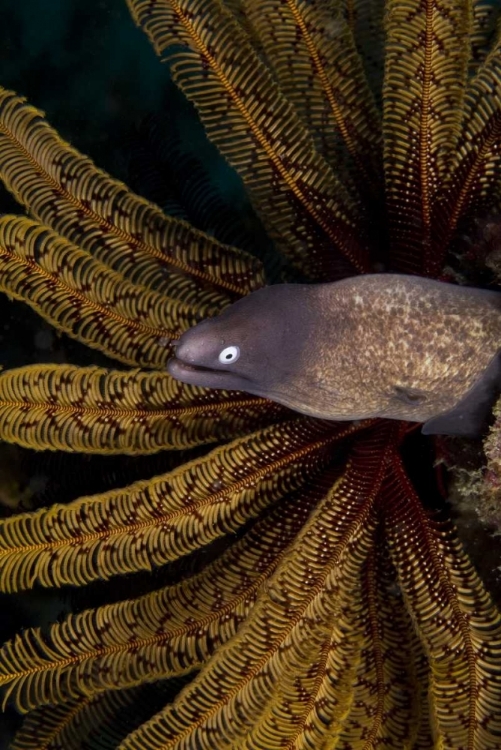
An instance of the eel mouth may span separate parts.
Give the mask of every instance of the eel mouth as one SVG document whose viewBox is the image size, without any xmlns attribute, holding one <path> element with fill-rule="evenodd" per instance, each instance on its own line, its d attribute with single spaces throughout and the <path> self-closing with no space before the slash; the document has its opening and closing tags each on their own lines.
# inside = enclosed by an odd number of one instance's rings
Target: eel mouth
<svg viewBox="0 0 501 750">
<path fill-rule="evenodd" d="M 239 390 L 240 389 L 235 382 L 235 375 L 227 371 L 208 368 L 203 366 L 190 364 L 178 357 L 175 357 L 167 362 L 167 371 L 173 378 L 186 384 L 202 387 L 221 389 Z"/>
<path fill-rule="evenodd" d="M 167 362 L 167 371 L 174 377 L 180 379 L 184 375 L 190 376 L 199 373 L 204 373 L 216 375 L 219 371 L 198 365 L 193 365 L 188 363 L 177 357 L 175 357 Z"/>
<path fill-rule="evenodd" d="M 217 389 L 245 391 L 251 393 L 255 393 L 250 380 L 246 376 L 222 369 L 213 369 L 199 365 L 191 364 L 176 356 L 167 362 L 167 371 L 173 378 L 186 384 L 202 387 Z"/>
</svg>

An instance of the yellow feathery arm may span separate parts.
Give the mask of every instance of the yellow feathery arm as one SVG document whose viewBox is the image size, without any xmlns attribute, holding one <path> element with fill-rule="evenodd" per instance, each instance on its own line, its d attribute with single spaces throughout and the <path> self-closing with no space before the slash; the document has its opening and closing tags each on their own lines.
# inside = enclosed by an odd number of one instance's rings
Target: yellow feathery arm
<svg viewBox="0 0 501 750">
<path fill-rule="evenodd" d="M 172 354 L 171 341 L 197 322 L 197 309 L 131 282 L 39 223 L 19 216 L 5 216 L 0 219 L 0 289 L 9 296 L 27 303 L 57 329 L 121 362 L 135 366 L 162 368 Z"/>
<path fill-rule="evenodd" d="M 275 570 L 284 550 L 304 523 L 319 493 L 314 485 L 283 502 L 202 572 L 180 583 L 134 599 L 71 615 L 64 622 L 54 624 L 45 635 L 39 628 L 28 629 L 4 645 L 0 652 L 0 685 L 5 686 L 5 700 L 11 697 L 23 713 L 44 704 L 54 704 L 109 689 L 119 689 L 187 673 L 199 668 L 223 643 L 233 636 L 253 605 L 257 595 Z"/>
<path fill-rule="evenodd" d="M 346 470 L 319 504 L 293 542 L 237 635 L 221 648 L 209 663 L 173 704 L 129 736 L 121 746 L 121 750 L 130 750 L 196 747 L 200 750 L 236 746 L 244 734 L 249 747 L 262 745 L 260 717 L 266 718 L 281 681 L 291 668 L 291 661 L 301 652 L 311 633 L 315 636 L 316 625 L 331 622 L 336 612 L 340 591 L 353 593 L 364 560 L 375 534 L 371 511 L 384 471 L 388 435 L 384 429 L 358 440 Z M 273 733 L 267 738 L 267 750 L 283 747 L 281 733 Z M 277 720 L 287 714 L 287 705 L 274 704 Z"/>
<path fill-rule="evenodd" d="M 348 194 L 327 163 L 315 149 L 312 137 L 254 50 L 247 36 L 230 11 L 217 0 L 127 0 L 134 18 L 150 37 L 158 54 L 169 59 L 174 79 L 197 108 L 208 136 L 240 175 L 249 191 L 254 204 L 281 250 L 306 273 L 317 280 L 329 278 L 337 251 L 360 271 L 368 270 L 367 247 L 360 245 L 360 218 Z"/>
<path fill-rule="evenodd" d="M 464 118 L 454 166 L 447 182 L 444 200 L 442 230 L 436 241 L 443 247 L 448 244 L 461 218 L 473 209 L 488 209 L 499 200 L 501 189 L 501 171 L 499 165 L 499 144 L 501 137 L 501 30 L 500 28 L 497 41 L 491 53 L 479 68 L 475 77 L 469 82 L 465 97 Z"/>
<path fill-rule="evenodd" d="M 433 745 L 429 723 L 426 668 L 423 648 L 415 636 L 412 623 L 396 587 L 395 576 L 379 530 L 374 539 L 354 589 L 339 591 L 337 600 L 338 606 L 330 644 L 325 657 L 324 673 L 304 707 L 308 712 L 303 716 L 293 741 L 286 745 L 287 749 L 322 747 L 330 740 L 335 747 L 346 747 L 370 750 L 378 745 L 419 750 L 428 750 Z"/>
<path fill-rule="evenodd" d="M 274 671 L 274 681 L 263 711 L 257 705 L 252 709 L 249 724 L 249 741 L 256 743 L 260 740 L 270 750 L 319 747 L 328 739 L 332 741 L 353 702 L 353 686 L 356 682 L 356 671 L 364 672 L 361 662 L 362 626 L 364 620 L 363 595 L 360 577 L 362 561 L 367 553 L 367 544 L 371 539 L 375 524 L 373 517 L 366 522 L 366 536 L 357 539 L 355 560 L 346 561 L 346 569 L 342 571 L 344 558 L 340 558 L 336 572 L 325 584 L 325 595 L 332 604 L 332 608 L 318 606 L 318 601 L 308 607 L 307 612 L 301 619 L 302 636 L 298 639 L 291 632 L 283 645 L 283 654 L 277 653 L 267 664 L 263 674 L 265 680 L 269 671 Z M 310 571 L 308 586 L 318 590 Z M 294 543 L 287 556 L 296 555 Z M 323 528 L 318 528 L 319 538 L 324 539 Z M 353 581 L 351 586 L 344 585 L 349 578 Z M 287 574 L 282 570 L 282 581 Z M 378 480 L 370 470 L 371 478 Z M 330 508 L 324 505 L 324 512 Z"/>
<path fill-rule="evenodd" d="M 379 533 L 362 572 L 361 582 L 362 596 L 359 618 L 362 633 L 360 639 L 361 655 L 352 684 L 353 700 L 352 707 L 339 732 L 339 747 L 355 747 L 365 750 L 380 746 L 418 750 L 429 750 L 433 745 L 429 716 L 426 673 L 427 666 L 422 645 L 415 636 L 412 621 L 406 609 L 396 583 L 396 575 L 384 545 L 383 536 Z"/>
<path fill-rule="evenodd" d="M 229 393 L 185 386 L 163 372 L 116 371 L 93 367 L 84 368 L 70 365 L 32 365 L 0 372 L 0 439 L 30 448 L 112 454 L 151 454 L 163 449 L 184 449 L 234 437 L 288 416 L 291 412 L 266 400 L 235 392 Z"/>
<path fill-rule="evenodd" d="M 322 618 L 311 612 L 300 622 L 301 636 L 293 632 L 283 645 L 286 656 L 267 670 L 273 669 L 275 681 L 264 710 L 259 716 L 260 705 L 253 706 L 249 724 L 249 742 L 259 747 L 259 741 L 269 750 L 323 747 L 336 736 L 337 730 L 353 699 L 352 686 L 360 656 L 359 622 L 356 615 L 360 615 L 359 600 L 359 589 L 354 581 L 349 604 L 345 601 L 348 597 L 341 595 L 335 599 L 330 617 Z M 322 688 L 329 682 L 334 696 L 333 705 L 328 705 Z M 356 574 L 356 566 L 352 566 L 351 575 Z M 331 590 L 334 596 L 338 595 L 338 590 Z M 319 738 L 318 744 L 310 744 Z"/>
<path fill-rule="evenodd" d="M 279 568 L 268 587 L 269 597 L 263 594 L 250 616 L 234 638 L 219 651 L 203 671 L 173 704 L 129 736 L 120 750 L 137 750 L 141 748 L 180 750 L 185 747 L 196 747 L 205 750 L 215 747 L 235 747 L 245 736 L 248 747 L 264 745 L 269 750 L 283 749 L 285 740 L 293 737 L 292 719 L 304 712 L 304 702 L 298 702 L 294 684 L 301 666 L 300 655 L 312 646 L 310 666 L 321 677 L 324 646 L 328 632 L 328 621 L 324 632 L 319 632 L 325 607 L 332 617 L 337 614 L 336 595 L 338 586 L 354 587 L 358 571 L 353 551 L 356 544 L 361 554 L 366 551 L 372 531 L 365 519 L 350 536 L 349 552 L 334 551 L 335 563 L 321 574 L 314 575 L 309 564 L 303 577 L 293 569 L 290 561 Z M 345 671 L 356 652 L 356 644 L 339 655 Z M 341 680 L 338 685 L 343 691 L 340 702 L 346 699 L 346 684 Z M 306 562 L 295 544 L 293 549 L 301 563 Z M 287 678 L 292 676 L 292 686 Z"/>
<path fill-rule="evenodd" d="M 379 158 L 382 144 L 380 116 L 366 80 L 361 59 L 356 49 L 352 32 L 342 14 L 339 2 L 320 0 L 251 0 L 247 3 L 249 18 L 257 30 L 265 51 L 276 75 L 281 89 L 294 106 L 313 135 L 317 149 L 337 170 L 342 157 L 340 141 L 344 144 L 358 172 L 365 191 L 381 192 Z"/>
<path fill-rule="evenodd" d="M 260 262 L 242 251 L 220 243 L 182 221 L 168 217 L 155 205 L 132 193 L 126 185 L 111 178 L 59 137 L 43 118 L 43 114 L 14 93 L 0 88 L 0 178 L 32 215 L 72 242 L 93 254 L 97 259 L 121 273 L 134 283 L 140 284 L 185 301 L 197 300 L 206 307 L 213 297 L 241 296 L 263 284 L 263 276 Z"/>
<path fill-rule="evenodd" d="M 386 526 L 392 559 L 396 568 L 404 597 L 428 657 L 430 668 L 430 698 L 435 719 L 435 729 L 440 746 L 470 750 L 490 750 L 498 744 L 501 733 L 501 618 L 462 547 L 451 524 L 433 521 L 427 516 L 401 465 L 389 480 L 389 491 L 385 506 Z"/>
<path fill-rule="evenodd" d="M 266 742 L 267 750 L 320 747 L 337 736 L 357 699 L 355 694 L 357 670 L 363 671 L 365 664 L 361 627 L 364 620 L 362 600 L 361 573 L 362 563 L 374 539 L 375 518 L 369 517 L 365 525 L 364 533 L 349 540 L 352 558 L 349 562 L 341 555 L 337 562 L 336 569 L 327 577 L 321 594 L 310 604 L 301 617 L 295 616 L 296 626 L 286 635 L 280 649 L 268 662 L 259 677 L 265 680 L 272 674 L 273 683 L 270 687 L 264 709 L 257 703 L 249 709 L 250 717 L 248 730 L 250 743 Z M 351 547 L 351 542 L 357 545 L 356 554 Z M 320 585 L 310 582 L 317 591 Z"/>
<path fill-rule="evenodd" d="M 355 582 L 350 596 L 346 590 L 338 591 L 334 617 L 324 633 L 318 632 L 315 652 L 309 654 L 309 665 L 305 659 L 301 668 L 292 674 L 293 685 L 289 681 L 290 667 L 279 684 L 279 688 L 283 680 L 287 680 L 288 694 L 281 690 L 274 700 L 275 705 L 280 701 L 287 707 L 280 717 L 280 727 L 269 722 L 267 731 L 279 730 L 288 741 L 281 746 L 290 750 L 329 746 L 335 747 L 340 728 L 353 702 L 353 687 L 361 658 L 360 617 L 360 592 L 359 581 Z M 287 711 L 291 698 L 295 703 L 293 712 Z M 269 707 L 270 719 L 274 708 L 273 704 Z"/>
<path fill-rule="evenodd" d="M 107 749 L 115 748 L 128 733 L 150 717 L 172 699 L 186 681 L 186 678 L 173 678 L 167 680 L 119 690 L 110 690 L 74 699 L 69 699 L 63 704 L 43 706 L 30 712 L 25 718 L 13 741 L 8 750 L 82 750 L 83 746 L 87 748 L 102 747 L 103 737 Z"/>
<path fill-rule="evenodd" d="M 83 741 L 87 740 L 93 729 L 111 720 L 124 707 L 134 710 L 131 705 L 140 694 L 140 688 L 131 688 L 130 690 L 112 691 L 78 699 L 73 699 L 59 705 L 44 707 L 30 712 L 11 744 L 8 750 L 80 750 Z"/>
<path fill-rule="evenodd" d="M 387 43 L 384 88 L 384 153 L 386 189 L 390 228 L 390 263 L 393 270 L 439 275 L 443 258 L 435 258 L 432 240 L 432 212 L 434 200 L 446 170 L 453 157 L 458 139 L 469 55 L 470 3 L 453 0 L 389 0 L 386 11 Z"/>
<path fill-rule="evenodd" d="M 426 741 L 416 742 L 416 698 L 419 694 L 412 667 L 414 663 L 412 624 L 399 599 L 393 595 L 381 610 L 375 608 L 382 604 L 375 590 L 381 589 L 379 576 L 381 572 L 375 561 L 380 541 L 373 538 L 368 555 L 352 588 L 340 587 L 330 593 L 335 599 L 335 616 L 314 634 L 303 641 L 294 665 L 290 665 L 278 684 L 278 688 L 266 715 L 260 720 L 261 736 L 270 737 L 279 736 L 283 743 L 275 745 L 288 750 L 327 747 L 370 749 L 378 745 L 419 750 L 430 750 L 430 733 Z M 368 551 L 359 548 L 356 557 L 362 557 Z M 406 744 L 412 735 L 415 744 Z M 380 592 L 384 597 L 388 598 L 388 591 Z M 276 708 L 281 705 L 285 708 L 280 713 Z"/>
<path fill-rule="evenodd" d="M 12 591 L 28 588 L 37 583 L 45 586 L 82 585 L 92 580 L 140 570 L 149 570 L 188 553 L 239 527 L 270 504 L 312 480 L 324 467 L 336 438 L 345 437 L 353 428 L 340 429 L 336 435 L 313 422 L 295 420 L 262 430 L 214 450 L 208 455 L 185 464 L 175 470 L 148 480 L 137 482 L 125 488 L 79 499 L 68 505 L 57 505 L 0 521 L 0 582 L 3 590 Z"/>
</svg>

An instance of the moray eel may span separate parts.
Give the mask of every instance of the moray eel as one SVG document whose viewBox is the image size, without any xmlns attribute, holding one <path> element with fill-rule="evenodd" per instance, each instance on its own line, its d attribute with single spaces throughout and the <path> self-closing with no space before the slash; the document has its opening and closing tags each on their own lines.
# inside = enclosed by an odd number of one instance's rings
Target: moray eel
<svg viewBox="0 0 501 750">
<path fill-rule="evenodd" d="M 167 369 L 173 377 L 185 383 L 209 388 L 238 390 L 271 399 L 304 414 L 330 420 L 354 420 L 375 417 L 422 422 L 425 434 L 478 435 L 482 430 L 501 387 L 501 292 L 481 290 L 411 276 L 375 273 L 326 284 L 283 284 L 262 288 L 223 310 L 219 316 L 205 320 L 182 335 Z"/>
</svg>

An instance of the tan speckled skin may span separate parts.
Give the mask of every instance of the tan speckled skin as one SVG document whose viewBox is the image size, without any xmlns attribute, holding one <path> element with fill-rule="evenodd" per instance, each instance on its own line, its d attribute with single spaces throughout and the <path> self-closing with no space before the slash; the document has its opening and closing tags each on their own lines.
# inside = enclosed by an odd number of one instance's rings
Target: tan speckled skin
<svg viewBox="0 0 501 750">
<path fill-rule="evenodd" d="M 350 419 L 374 416 L 411 420 L 421 422 L 450 409 L 465 395 L 501 347 L 501 294 L 441 283 L 417 277 L 387 274 L 354 277 L 337 283 L 317 286 L 319 309 L 323 310 L 321 345 L 317 339 L 315 354 L 308 346 L 310 356 L 304 351 L 308 361 L 310 386 L 321 394 L 317 415 L 334 419 Z M 409 390 L 424 391 L 427 399 L 424 403 L 409 404 L 398 397 L 397 387 Z"/>
<path fill-rule="evenodd" d="M 382 417 L 423 422 L 454 407 L 481 376 L 501 346 L 501 293 L 457 286 L 410 276 L 390 274 L 376 274 L 354 277 L 330 284 L 310 285 L 277 285 L 259 290 L 224 310 L 221 315 L 203 322 L 183 335 L 169 369 L 173 376 L 193 385 L 242 390 L 272 399 L 303 413 L 327 419 L 348 420 L 370 417 Z M 218 356 L 225 346 L 240 347 L 240 358 L 233 364 L 220 364 Z"/>
</svg>

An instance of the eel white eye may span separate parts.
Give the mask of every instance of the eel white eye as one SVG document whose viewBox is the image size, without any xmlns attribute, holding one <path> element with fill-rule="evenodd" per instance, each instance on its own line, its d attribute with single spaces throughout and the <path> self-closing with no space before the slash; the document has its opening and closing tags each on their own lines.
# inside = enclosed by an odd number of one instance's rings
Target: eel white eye
<svg viewBox="0 0 501 750">
<path fill-rule="evenodd" d="M 240 355 L 240 350 L 238 346 L 228 346 L 221 351 L 218 358 L 221 363 L 225 364 L 229 364 L 237 361 Z"/>
</svg>

